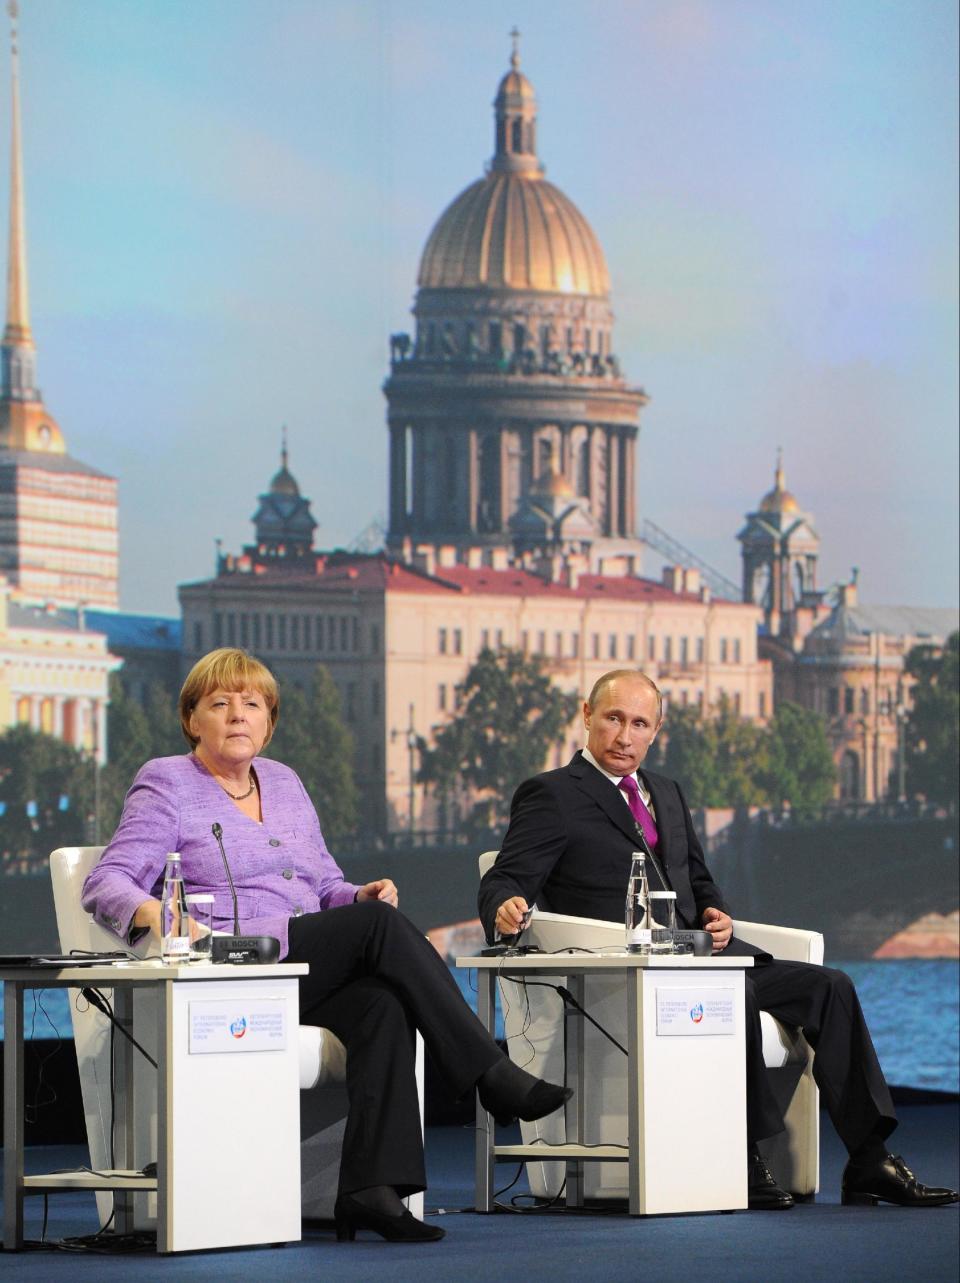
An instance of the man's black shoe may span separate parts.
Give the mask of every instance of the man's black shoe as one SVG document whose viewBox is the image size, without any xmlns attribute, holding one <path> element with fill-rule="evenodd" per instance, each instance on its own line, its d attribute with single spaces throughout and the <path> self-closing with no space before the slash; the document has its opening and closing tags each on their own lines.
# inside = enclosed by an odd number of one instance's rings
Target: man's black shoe
<svg viewBox="0 0 960 1283">
<path fill-rule="evenodd" d="M 930 1187 L 922 1185 L 900 1157 L 887 1154 L 882 1161 L 859 1164 L 849 1160 L 842 1175 L 841 1202 L 845 1205 L 877 1205 L 880 1200 L 906 1207 L 938 1206 L 958 1202 L 958 1192 L 945 1187 Z"/>
<path fill-rule="evenodd" d="M 758 1150 L 754 1150 L 748 1154 L 748 1206 L 750 1210 L 787 1210 L 794 1207 L 794 1199 L 792 1195 L 777 1184 L 768 1166 Z"/>
</svg>

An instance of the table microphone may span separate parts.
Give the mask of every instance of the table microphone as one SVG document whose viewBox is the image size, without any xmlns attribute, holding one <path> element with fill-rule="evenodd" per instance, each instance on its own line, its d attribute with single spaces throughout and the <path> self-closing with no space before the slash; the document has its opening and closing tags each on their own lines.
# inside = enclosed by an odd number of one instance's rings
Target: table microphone
<svg viewBox="0 0 960 1283">
<path fill-rule="evenodd" d="M 222 839 L 223 829 L 217 821 L 211 825 L 211 832 L 218 844 L 229 884 L 233 907 L 233 936 L 214 936 L 212 942 L 212 959 L 214 963 L 251 964 L 276 962 L 279 958 L 280 944 L 278 938 L 267 936 L 241 936 L 240 931 L 237 895 Z"/>
</svg>

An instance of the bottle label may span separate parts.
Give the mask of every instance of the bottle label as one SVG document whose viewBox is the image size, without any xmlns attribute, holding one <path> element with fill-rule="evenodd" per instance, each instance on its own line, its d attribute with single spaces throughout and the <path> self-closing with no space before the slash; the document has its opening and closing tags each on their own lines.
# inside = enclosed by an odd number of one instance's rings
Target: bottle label
<svg viewBox="0 0 960 1283">
<path fill-rule="evenodd" d="M 638 926 L 629 930 L 627 934 L 627 944 L 633 946 L 638 946 L 650 945 L 652 940 L 652 932 L 650 928 Z"/>
<path fill-rule="evenodd" d="M 188 936 L 168 935 L 163 938 L 162 947 L 162 956 L 166 959 L 188 958 L 190 942 Z"/>
</svg>

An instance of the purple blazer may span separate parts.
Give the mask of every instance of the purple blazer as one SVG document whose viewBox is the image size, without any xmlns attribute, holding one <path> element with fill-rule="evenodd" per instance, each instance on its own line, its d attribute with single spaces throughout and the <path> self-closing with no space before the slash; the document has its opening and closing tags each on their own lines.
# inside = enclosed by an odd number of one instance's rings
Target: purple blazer
<svg viewBox="0 0 960 1283">
<path fill-rule="evenodd" d="M 233 931 L 233 908 L 222 857 L 210 827 L 218 821 L 236 890 L 241 933 L 275 935 L 281 942 L 281 958 L 288 952 L 288 922 L 291 917 L 352 903 L 359 887 L 347 881 L 325 846 L 315 810 L 297 774 L 277 761 L 258 757 L 254 763 L 261 790 L 262 825 L 244 815 L 193 755 L 152 759 L 141 768 L 126 796 L 118 829 L 82 888 L 82 905 L 99 923 L 128 940 L 134 911 L 147 897 L 160 897 L 167 853 L 180 852 L 186 891 L 214 893 L 214 930 Z"/>
</svg>

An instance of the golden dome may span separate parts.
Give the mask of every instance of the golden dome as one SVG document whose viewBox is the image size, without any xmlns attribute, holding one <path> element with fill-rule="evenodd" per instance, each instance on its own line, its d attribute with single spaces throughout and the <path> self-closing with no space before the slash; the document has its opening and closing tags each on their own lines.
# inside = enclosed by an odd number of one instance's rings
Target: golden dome
<svg viewBox="0 0 960 1283">
<path fill-rule="evenodd" d="M 66 454 L 66 446 L 62 433 L 57 423 L 40 401 L 20 401 L 4 398 L 0 403 L 0 446 L 9 449 L 54 454 Z"/>
<path fill-rule="evenodd" d="M 784 471 L 779 457 L 775 473 L 775 487 L 764 495 L 760 502 L 759 511 L 769 513 L 791 513 L 800 511 L 799 503 L 793 495 L 785 488 L 784 479 Z"/>
<path fill-rule="evenodd" d="M 535 494 L 561 498 L 570 498 L 575 497 L 575 491 L 566 476 L 551 467 L 542 475 L 531 489 Z"/>
<path fill-rule="evenodd" d="M 441 216 L 430 235 L 421 260 L 418 281 L 420 288 L 506 288 L 601 296 L 609 294 L 609 276 L 603 251 L 589 223 L 564 193 L 541 177 L 518 173 L 493 172 L 464 190 Z"/>
<path fill-rule="evenodd" d="M 536 147 L 536 103 L 533 87 L 519 68 L 518 34 L 515 30 L 511 68 L 501 80 L 494 104 L 495 150 L 487 175 L 464 190 L 441 215 L 429 237 L 421 259 L 418 282 L 421 289 L 490 288 L 606 297 L 609 292 L 609 277 L 604 254 L 591 226 L 570 199 L 544 178 Z"/>
</svg>

